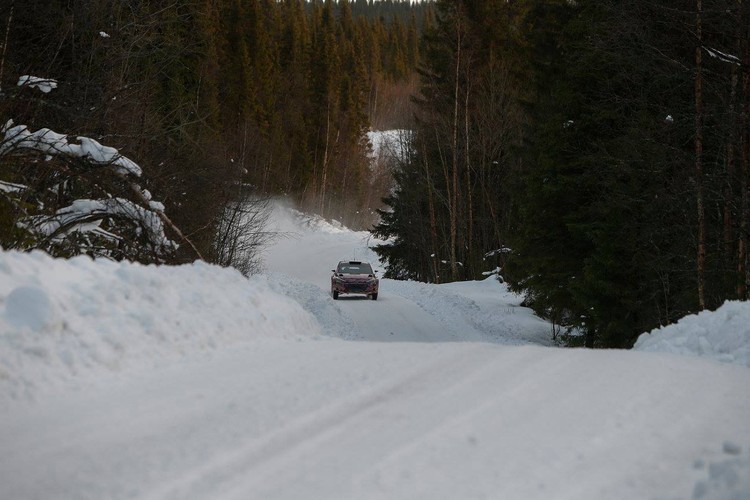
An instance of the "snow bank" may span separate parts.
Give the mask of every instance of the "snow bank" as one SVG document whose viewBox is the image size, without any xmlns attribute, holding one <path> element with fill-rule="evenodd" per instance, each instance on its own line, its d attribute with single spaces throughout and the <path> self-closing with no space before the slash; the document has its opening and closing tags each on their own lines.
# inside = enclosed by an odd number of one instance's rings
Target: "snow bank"
<svg viewBox="0 0 750 500">
<path fill-rule="evenodd" d="M 641 335 L 634 346 L 634 350 L 672 353 L 705 357 L 728 363 L 750 366 L 750 302 L 727 301 L 715 311 L 704 311 L 698 314 L 686 316 L 676 323 Z"/>
<path fill-rule="evenodd" d="M 199 262 L 181 266 L 151 266 L 78 257 L 68 260 L 54 259 L 41 252 L 24 253 L 0 251 L 0 400 L 32 396 L 42 388 L 107 371 L 117 371 L 140 364 L 155 365 L 193 353 L 228 347 L 235 344 L 258 339 L 296 338 L 320 334 L 320 328 L 316 320 L 295 302 L 272 291 L 264 280 L 248 280 L 237 271 Z"/>
<path fill-rule="evenodd" d="M 408 298 L 441 322 L 450 331 L 454 331 L 458 339 L 466 334 L 467 326 L 480 333 L 484 341 L 509 345 L 520 345 L 533 344 L 547 346 L 555 345 L 551 337 L 549 323 L 535 316 L 529 308 L 519 306 L 524 298 L 509 291 L 507 285 L 501 283 L 493 276 L 480 281 L 457 282 L 438 285 L 410 281 L 382 280 L 380 290 Z"/>
<path fill-rule="evenodd" d="M 264 278 L 272 290 L 296 301 L 308 312 L 314 316 L 321 326 L 325 328 L 325 335 L 350 340 L 358 339 L 358 328 L 354 321 L 347 315 L 340 308 L 331 298 L 330 294 L 323 291 L 316 285 L 304 282 L 293 277 L 279 273 L 270 273 Z"/>
</svg>

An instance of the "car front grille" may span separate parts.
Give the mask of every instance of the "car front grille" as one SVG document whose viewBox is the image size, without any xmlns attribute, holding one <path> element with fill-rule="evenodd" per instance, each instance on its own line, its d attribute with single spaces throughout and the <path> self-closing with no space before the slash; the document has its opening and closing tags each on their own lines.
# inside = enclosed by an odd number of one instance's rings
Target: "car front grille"
<svg viewBox="0 0 750 500">
<path fill-rule="evenodd" d="M 370 290 L 373 283 L 369 280 L 363 280 L 360 279 L 356 280 L 346 280 L 343 285 L 347 292 L 352 293 L 366 293 Z"/>
</svg>

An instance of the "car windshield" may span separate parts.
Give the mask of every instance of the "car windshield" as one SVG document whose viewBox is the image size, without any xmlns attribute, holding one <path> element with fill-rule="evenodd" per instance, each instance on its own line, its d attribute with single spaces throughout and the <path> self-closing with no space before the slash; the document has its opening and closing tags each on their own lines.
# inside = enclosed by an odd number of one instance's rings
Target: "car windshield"
<svg viewBox="0 0 750 500">
<path fill-rule="evenodd" d="M 373 270 L 370 264 L 364 263 L 339 263 L 337 273 L 350 274 L 373 274 Z"/>
</svg>

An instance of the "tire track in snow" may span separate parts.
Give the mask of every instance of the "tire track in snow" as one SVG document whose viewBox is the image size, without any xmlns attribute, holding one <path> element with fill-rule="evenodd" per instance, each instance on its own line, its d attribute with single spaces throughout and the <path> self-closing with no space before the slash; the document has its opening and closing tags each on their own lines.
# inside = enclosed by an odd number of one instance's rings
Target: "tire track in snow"
<svg viewBox="0 0 750 500">
<path fill-rule="evenodd" d="M 406 377 L 387 381 L 372 390 L 343 399 L 327 407 L 301 416 L 263 438 L 242 442 L 232 451 L 207 459 L 205 465 L 188 470 L 144 496 L 145 499 L 192 498 L 265 498 L 256 494 L 264 486 L 275 485 L 273 478 L 281 476 L 281 485 L 290 485 L 283 478 L 290 473 L 304 473 L 304 457 L 326 449 L 325 443 L 343 439 L 368 440 L 377 434 L 371 427 L 384 421 L 382 414 L 402 401 L 406 408 L 416 396 L 429 401 L 466 384 L 466 380 L 479 377 L 498 352 L 481 345 L 467 344 L 464 348 L 417 365 L 416 370 Z M 299 463 L 300 467 L 289 470 L 289 463 Z M 427 432 L 429 428 L 421 428 L 419 432 Z M 304 495 L 305 491 L 301 490 L 297 493 Z"/>
</svg>

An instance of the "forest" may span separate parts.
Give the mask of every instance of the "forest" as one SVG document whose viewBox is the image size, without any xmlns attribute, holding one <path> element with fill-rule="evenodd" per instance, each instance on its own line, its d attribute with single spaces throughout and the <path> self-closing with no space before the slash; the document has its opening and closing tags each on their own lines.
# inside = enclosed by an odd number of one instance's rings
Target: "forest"
<svg viewBox="0 0 750 500">
<path fill-rule="evenodd" d="M 54 0 L 4 3 L 0 10 L 0 153 L 0 246 L 7 249 L 42 249 L 60 256 L 79 254 L 155 262 L 183 262 L 200 258 L 252 272 L 255 265 L 236 261 L 242 247 L 263 244 L 263 196 L 290 195 L 301 207 L 358 227 L 372 227 L 388 277 L 437 283 L 480 278 L 493 271 L 526 298 L 524 303 L 554 324 L 554 336 L 568 346 L 630 347 L 640 333 L 730 300 L 747 300 L 750 281 L 750 117 L 750 6 L 741 0 L 575 0 L 437 0 L 433 2 L 353 0 L 176 0 L 172 2 Z M 367 130 L 402 129 L 405 154 L 387 167 L 384 175 L 371 171 Z M 94 232 L 73 231 L 84 223 L 98 227 Z M 132 159 L 140 168 L 123 168 L 121 158 Z M 130 210 L 106 209 L 115 199 Z"/>
<path fill-rule="evenodd" d="M 142 1 L 46 1 L 1 3 L 0 108 L 5 137 L 0 147 L 0 177 L 5 183 L 0 192 L 0 241 L 5 249 L 40 248 L 58 255 L 86 254 L 160 262 L 180 262 L 200 258 L 249 270 L 254 265 L 237 261 L 236 255 L 263 242 L 261 197 L 284 194 L 296 200 L 302 207 L 362 228 L 373 221 L 373 211 L 386 189 L 384 176 L 370 176 L 369 146 L 365 134 L 372 123 L 382 127 L 407 126 L 421 31 L 431 18 L 432 4 L 410 6 L 409 2 L 349 2 L 286 0 L 179 0 L 167 3 Z M 128 200 L 130 208 L 144 206 L 148 212 L 152 193 L 164 207 L 156 224 L 174 238 L 171 253 L 147 238 L 150 222 L 111 211 L 92 212 L 72 203 L 78 199 L 105 199 Z M 87 138 L 137 163 L 144 173 L 141 177 L 115 175 L 87 156 L 71 156 L 66 150 L 79 144 L 50 144 L 48 131 L 64 136 Z M 99 225 L 97 231 L 82 233 L 80 221 Z"/>
<path fill-rule="evenodd" d="M 496 267 L 514 290 L 524 293 L 528 305 L 555 324 L 554 335 L 566 344 L 593 347 L 630 347 L 640 333 L 729 300 L 747 300 L 750 277 L 748 265 L 748 184 L 750 148 L 750 5 L 736 0 L 649 1 L 436 1 L 437 21 L 423 37 L 416 127 L 411 135 L 411 156 L 394 171 L 396 190 L 389 196 L 374 234 L 391 241 L 378 250 L 389 263 L 389 276 L 435 282 L 481 278 L 482 272 Z"/>
</svg>

